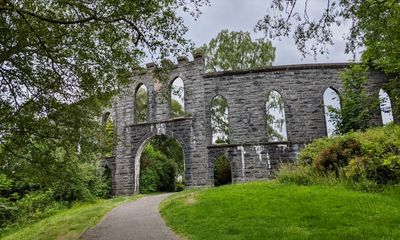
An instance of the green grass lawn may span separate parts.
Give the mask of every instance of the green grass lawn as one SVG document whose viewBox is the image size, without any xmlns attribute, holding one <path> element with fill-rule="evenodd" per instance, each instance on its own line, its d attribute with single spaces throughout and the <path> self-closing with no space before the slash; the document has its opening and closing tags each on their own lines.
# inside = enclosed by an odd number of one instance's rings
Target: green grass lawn
<svg viewBox="0 0 400 240">
<path fill-rule="evenodd" d="M 95 203 L 91 204 L 78 205 L 70 209 L 58 213 L 50 217 L 44 219 L 39 222 L 24 227 L 19 229 L 13 229 L 5 235 L 0 237 L 3 240 L 67 240 L 78 239 L 82 232 L 89 228 L 94 226 L 113 208 L 123 203 L 137 199 L 139 196 L 137 195 L 132 197 L 120 197 L 108 200 L 100 200 Z"/>
<path fill-rule="evenodd" d="M 400 197 L 351 191 L 339 186 L 306 186 L 286 185 L 275 182 L 253 182 L 195 191 L 184 192 L 173 196 L 162 203 L 161 212 L 168 225 L 178 233 L 190 239 L 230 239 L 325 239 L 400 239 Z"/>
</svg>

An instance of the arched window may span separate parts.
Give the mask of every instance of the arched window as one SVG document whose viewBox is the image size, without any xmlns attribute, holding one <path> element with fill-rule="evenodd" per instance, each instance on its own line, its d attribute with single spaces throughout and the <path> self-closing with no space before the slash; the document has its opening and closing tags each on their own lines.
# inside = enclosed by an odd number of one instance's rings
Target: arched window
<svg viewBox="0 0 400 240">
<path fill-rule="evenodd" d="M 382 121 L 383 125 L 385 125 L 391 122 L 393 122 L 393 118 L 391 102 L 388 94 L 382 89 L 380 89 L 379 94 L 380 102 L 380 106 Z"/>
<path fill-rule="evenodd" d="M 101 124 L 104 126 L 111 117 L 111 116 L 110 112 L 107 112 L 103 114 Z"/>
<path fill-rule="evenodd" d="M 114 130 L 114 122 L 112 116 L 109 111 L 103 115 L 102 122 L 102 124 L 104 129 L 106 138 L 104 139 L 105 141 L 103 145 L 103 157 L 108 158 L 108 157 L 112 157 L 114 153 L 114 149 L 115 145 L 116 137 Z"/>
<path fill-rule="evenodd" d="M 143 84 L 142 84 L 136 89 L 135 96 L 135 121 L 136 123 L 140 123 L 147 122 L 148 118 L 148 94 L 147 87 Z"/>
<path fill-rule="evenodd" d="M 266 126 L 267 130 L 266 134 L 269 142 L 282 141 L 286 141 L 287 137 L 286 122 L 285 117 L 284 102 L 283 97 L 276 91 L 272 91 L 267 95 L 266 110 Z"/>
<path fill-rule="evenodd" d="M 228 104 L 226 99 L 220 95 L 217 95 L 212 99 L 211 104 L 211 120 L 212 140 L 212 144 L 229 144 L 229 134 L 228 111 Z"/>
<path fill-rule="evenodd" d="M 184 85 L 183 80 L 179 77 L 173 81 L 171 85 L 170 108 L 170 113 L 172 118 L 181 117 L 185 115 L 185 111 L 184 94 L 185 94 L 184 89 Z"/>
<path fill-rule="evenodd" d="M 334 135 L 337 129 L 337 126 L 335 120 L 338 116 L 337 111 L 340 111 L 341 107 L 339 95 L 335 89 L 328 87 L 325 91 L 323 95 L 323 102 L 324 106 L 325 118 L 327 132 L 327 136 L 330 137 Z"/>
</svg>

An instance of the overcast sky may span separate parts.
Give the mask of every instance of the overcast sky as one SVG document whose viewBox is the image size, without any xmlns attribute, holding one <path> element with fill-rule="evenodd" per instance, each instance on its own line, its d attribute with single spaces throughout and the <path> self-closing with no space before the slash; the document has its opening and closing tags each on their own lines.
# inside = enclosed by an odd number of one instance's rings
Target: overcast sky
<svg viewBox="0 0 400 240">
<path fill-rule="evenodd" d="M 265 14 L 273 14 L 269 8 L 270 0 L 210 0 L 211 6 L 202 8 L 203 14 L 195 21 L 191 16 L 184 15 L 185 22 L 189 29 L 186 37 L 190 39 L 198 46 L 202 45 L 209 42 L 213 38 L 223 29 L 227 29 L 231 31 L 247 31 L 251 32 L 254 38 L 263 37 L 262 33 L 255 34 L 253 30 L 258 20 L 262 19 Z M 285 38 L 281 40 L 273 40 L 273 44 L 276 48 L 276 58 L 273 65 L 295 64 L 304 63 L 312 63 L 316 61 L 310 56 L 303 60 L 300 53 L 295 46 L 293 39 L 289 38 Z M 334 35 L 334 41 L 335 45 L 331 47 L 329 56 L 318 56 L 317 62 L 347 62 L 353 58 L 352 54 L 344 54 L 345 42 L 342 37 L 348 28 L 345 26 L 336 29 Z M 317 17 L 323 10 L 325 1 L 317 0 L 310 0 L 311 10 L 309 13 L 310 17 Z"/>
</svg>

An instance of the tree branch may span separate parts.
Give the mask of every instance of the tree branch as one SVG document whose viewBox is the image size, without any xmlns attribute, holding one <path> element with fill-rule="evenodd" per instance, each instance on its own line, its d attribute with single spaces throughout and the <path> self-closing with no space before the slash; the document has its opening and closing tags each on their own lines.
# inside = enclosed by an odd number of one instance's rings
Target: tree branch
<svg viewBox="0 0 400 240">
<path fill-rule="evenodd" d="M 51 62 L 51 66 L 53 70 L 54 73 L 58 76 L 60 81 L 62 81 L 62 76 L 57 70 L 54 64 L 55 62 L 55 61 L 51 54 L 49 50 L 39 35 L 35 30 L 31 24 L 30 24 L 26 18 L 23 13 L 18 12 L 18 13 L 24 20 L 29 27 L 35 35 L 40 44 L 44 50 L 47 54 L 47 56 L 50 60 Z"/>
<path fill-rule="evenodd" d="M 71 25 L 75 24 L 84 23 L 97 19 L 97 15 L 95 13 L 92 15 L 88 17 L 76 20 L 70 21 L 60 20 L 54 19 L 44 16 L 42 16 L 33 12 L 18 8 L 14 7 L 0 7 L 0 11 L 7 11 L 20 13 L 26 14 L 33 17 L 37 18 L 43 21 L 45 21 L 51 23 L 66 25 Z"/>
<path fill-rule="evenodd" d="M 7 50 L 0 53 L 0 63 L 2 63 L 9 59 L 11 57 L 15 54 L 19 53 L 24 48 L 25 44 L 20 41 L 16 45 Z"/>
</svg>

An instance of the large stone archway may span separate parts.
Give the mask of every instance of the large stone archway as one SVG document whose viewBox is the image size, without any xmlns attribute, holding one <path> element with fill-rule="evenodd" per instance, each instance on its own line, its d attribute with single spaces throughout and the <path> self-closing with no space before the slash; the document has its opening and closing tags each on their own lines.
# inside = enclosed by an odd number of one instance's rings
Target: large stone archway
<svg viewBox="0 0 400 240">
<path fill-rule="evenodd" d="M 139 183 L 140 179 L 140 172 L 141 164 L 140 160 L 145 147 L 149 143 L 151 139 L 155 138 L 157 136 L 164 135 L 177 141 L 181 147 L 183 152 L 184 170 L 185 176 L 184 174 L 185 182 L 190 179 L 185 179 L 191 175 L 185 173 L 187 173 L 186 166 L 190 165 L 190 161 L 189 156 L 186 152 L 190 151 L 190 146 L 179 136 L 183 132 L 174 133 L 174 131 L 168 130 L 166 129 L 167 123 L 163 123 L 156 127 L 160 128 L 155 132 L 150 131 L 144 138 L 137 143 L 142 142 L 138 148 L 132 149 L 133 151 L 137 150 L 131 154 L 135 156 L 134 165 L 134 194 L 139 193 L 139 189 L 140 187 Z"/>
</svg>

